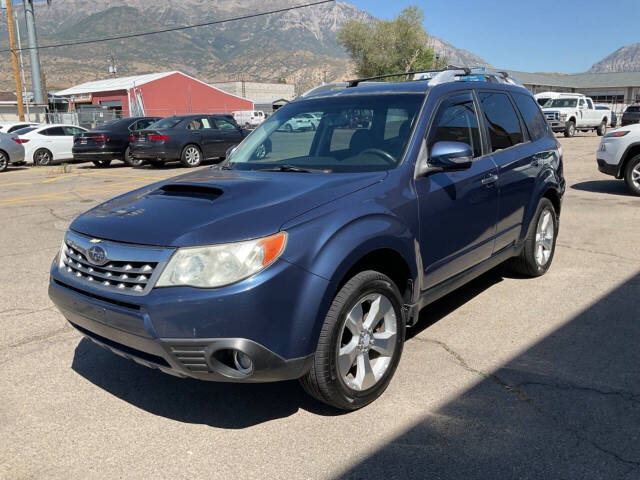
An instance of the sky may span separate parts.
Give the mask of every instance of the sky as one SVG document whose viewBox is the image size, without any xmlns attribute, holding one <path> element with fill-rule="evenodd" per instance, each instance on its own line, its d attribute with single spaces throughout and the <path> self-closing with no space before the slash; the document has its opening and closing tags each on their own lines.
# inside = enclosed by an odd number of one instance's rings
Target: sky
<svg viewBox="0 0 640 480">
<path fill-rule="evenodd" d="M 405 6 L 416 5 L 422 9 L 425 17 L 424 27 L 428 33 L 441 38 L 455 46 L 469 51 L 481 57 L 494 66 L 506 69 L 533 72 L 553 72 L 576 73 L 586 71 L 594 64 L 622 46 L 640 42 L 640 0 L 617 0 L 606 2 L 591 0 L 494 0 L 477 1 L 469 0 L 393 0 L 345 0 L 381 19 L 393 19 Z"/>
</svg>

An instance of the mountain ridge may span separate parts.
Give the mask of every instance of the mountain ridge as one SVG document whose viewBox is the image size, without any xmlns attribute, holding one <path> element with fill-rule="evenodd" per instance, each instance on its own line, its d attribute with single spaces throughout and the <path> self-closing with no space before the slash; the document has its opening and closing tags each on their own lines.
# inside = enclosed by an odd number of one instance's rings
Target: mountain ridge
<svg viewBox="0 0 640 480">
<path fill-rule="evenodd" d="M 375 22 L 376 18 L 348 3 L 335 2 L 261 17 L 174 32 L 86 45 L 46 49 L 40 51 L 43 70 L 46 74 L 48 89 L 64 88 L 81 82 L 106 78 L 108 74 L 108 58 L 111 52 L 116 56 L 119 76 L 123 76 L 171 70 L 181 70 L 208 83 L 243 78 L 247 80 L 282 81 L 294 83 L 299 92 L 324 81 L 343 80 L 354 76 L 354 67 L 347 54 L 337 41 L 337 32 L 348 21 L 353 19 Z M 35 10 L 40 46 L 200 23 L 286 7 L 292 2 L 286 0 L 271 0 L 267 8 L 261 0 L 182 0 L 179 4 L 169 0 L 111 0 L 105 3 L 80 0 L 57 0 L 49 7 L 41 6 Z M 430 37 L 430 44 L 450 63 L 465 65 L 489 65 L 484 60 L 470 52 L 458 49 L 438 37 Z M 0 71 L 0 89 L 12 90 L 12 76 L 10 67 Z M 0 23 L 0 38 L 6 37 L 6 24 Z M 9 65 L 9 55 L 4 53 L 5 65 Z M 23 62 L 28 66 L 26 54 Z"/>
</svg>

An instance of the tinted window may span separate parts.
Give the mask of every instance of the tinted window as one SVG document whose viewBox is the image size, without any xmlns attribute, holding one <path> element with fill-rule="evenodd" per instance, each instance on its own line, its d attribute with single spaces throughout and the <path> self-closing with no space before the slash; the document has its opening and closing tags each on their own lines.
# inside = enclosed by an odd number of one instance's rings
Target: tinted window
<svg viewBox="0 0 640 480">
<path fill-rule="evenodd" d="M 215 125 L 217 129 L 224 130 L 236 130 L 236 126 L 234 124 L 227 120 L 222 118 L 216 118 L 215 121 Z"/>
<path fill-rule="evenodd" d="M 465 93 L 447 98 L 439 106 L 427 140 L 429 152 L 436 142 L 441 141 L 450 141 L 466 143 L 472 148 L 475 157 L 482 155 L 480 135 L 477 116 L 474 104 L 470 93 Z"/>
<path fill-rule="evenodd" d="M 527 127 L 532 140 L 536 140 L 544 136 L 547 132 L 547 124 L 539 108 L 534 99 L 529 96 L 524 94 L 514 93 L 513 98 Z"/>
<path fill-rule="evenodd" d="M 196 130 L 209 129 L 213 128 L 211 120 L 207 117 L 199 117 L 191 119 L 187 123 L 187 129 L 192 130 Z"/>
<path fill-rule="evenodd" d="M 65 134 L 70 136 L 79 134 L 84 132 L 85 131 L 77 127 L 64 127 Z"/>
<path fill-rule="evenodd" d="M 62 127 L 52 127 L 54 128 L 49 128 L 39 132 L 41 135 L 52 136 L 65 136 L 65 133 Z"/>
<path fill-rule="evenodd" d="M 32 131 L 36 129 L 38 127 L 26 127 L 21 129 L 20 129 L 13 132 L 15 134 L 20 135 L 25 134 Z"/>
<path fill-rule="evenodd" d="M 170 118 L 165 118 L 153 124 L 152 123 L 153 128 L 160 129 L 168 129 L 176 127 L 183 119 L 182 118 L 172 117 L 168 117 Z"/>
<path fill-rule="evenodd" d="M 16 131 L 17 130 L 24 128 L 28 126 L 28 124 L 19 124 L 21 125 L 16 125 L 10 128 L 9 129 L 7 133 L 11 133 Z"/>
<path fill-rule="evenodd" d="M 506 94 L 484 92 L 479 95 L 484 116 L 489 135 L 492 151 L 503 149 L 522 143 L 523 139 L 520 122 L 511 102 Z"/>
</svg>

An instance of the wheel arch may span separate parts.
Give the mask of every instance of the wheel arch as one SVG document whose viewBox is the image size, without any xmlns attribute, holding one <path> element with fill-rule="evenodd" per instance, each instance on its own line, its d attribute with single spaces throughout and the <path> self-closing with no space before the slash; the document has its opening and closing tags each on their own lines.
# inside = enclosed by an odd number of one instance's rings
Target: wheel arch
<svg viewBox="0 0 640 480">
<path fill-rule="evenodd" d="M 623 177 L 627 165 L 631 159 L 640 154 L 640 142 L 636 142 L 631 144 L 627 147 L 620 160 L 618 167 L 618 171 L 616 177 L 619 179 Z"/>
</svg>

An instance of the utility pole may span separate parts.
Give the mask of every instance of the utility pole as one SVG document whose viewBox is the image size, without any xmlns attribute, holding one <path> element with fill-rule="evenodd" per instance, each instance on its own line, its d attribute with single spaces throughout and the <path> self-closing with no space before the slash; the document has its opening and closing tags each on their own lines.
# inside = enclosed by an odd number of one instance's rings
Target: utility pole
<svg viewBox="0 0 640 480">
<path fill-rule="evenodd" d="M 14 76 L 16 92 L 18 116 L 20 121 L 24 121 L 24 106 L 22 92 L 22 88 L 18 64 L 18 59 L 16 51 L 13 19 L 12 0 L 7 0 L 6 4 L 8 24 L 10 48 L 11 52 L 11 57 Z"/>
<path fill-rule="evenodd" d="M 41 69 L 38 48 L 33 0 L 24 0 L 25 18 L 27 27 L 28 45 L 30 55 L 30 59 L 32 79 L 32 87 L 34 94 L 34 100 L 36 104 L 44 104 L 45 102 L 42 87 Z"/>
<path fill-rule="evenodd" d="M 17 11 L 14 12 L 16 34 L 18 47 L 19 57 L 19 64 L 21 80 L 23 90 L 22 93 L 23 100 L 25 100 L 26 77 L 24 71 L 24 64 L 22 52 L 21 40 L 18 15 Z M 27 98 L 25 102 L 26 110 L 26 117 L 30 122 L 31 118 L 29 108 L 29 102 Z"/>
</svg>

